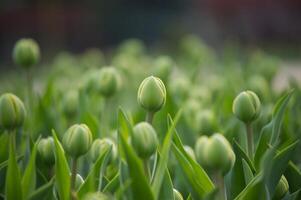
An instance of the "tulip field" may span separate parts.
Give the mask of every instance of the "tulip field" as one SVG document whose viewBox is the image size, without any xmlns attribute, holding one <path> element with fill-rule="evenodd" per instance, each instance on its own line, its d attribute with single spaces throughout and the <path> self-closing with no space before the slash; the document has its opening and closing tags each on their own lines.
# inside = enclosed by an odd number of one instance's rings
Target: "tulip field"
<svg viewBox="0 0 301 200">
<path fill-rule="evenodd" d="M 0 199 L 11 200 L 269 200 L 301 200 L 301 145 L 299 139 L 301 135 L 301 90 L 296 80 L 290 79 L 287 87 L 280 90 L 275 87 L 274 80 L 283 67 L 281 58 L 261 50 L 230 47 L 217 51 L 194 35 L 184 36 L 171 50 L 151 49 L 138 39 L 130 39 L 109 50 L 94 48 L 75 54 L 66 51 L 58 52 L 52 57 L 40 50 L 40 44 L 33 39 L 19 39 L 11 49 L 11 66 L 7 66 L 0 72 Z"/>
</svg>

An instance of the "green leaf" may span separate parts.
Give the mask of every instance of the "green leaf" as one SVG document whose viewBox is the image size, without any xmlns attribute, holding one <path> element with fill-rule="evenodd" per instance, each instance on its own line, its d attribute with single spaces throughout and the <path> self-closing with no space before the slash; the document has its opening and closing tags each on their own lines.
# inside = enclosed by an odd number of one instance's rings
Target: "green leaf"
<svg viewBox="0 0 301 200">
<path fill-rule="evenodd" d="M 290 191 L 293 192 L 294 192 L 300 189 L 301 187 L 301 172 L 299 168 L 291 161 L 290 161 L 288 166 L 284 174 L 289 183 L 290 187 Z"/>
<path fill-rule="evenodd" d="M 152 188 L 156 199 L 158 198 L 163 179 L 164 179 L 165 175 L 164 175 L 166 170 L 167 164 L 169 158 L 169 154 L 172 140 L 175 127 L 181 115 L 181 111 L 179 111 L 176 116 L 175 119 L 175 121 L 168 129 L 166 136 L 165 136 L 163 144 L 159 154 L 160 154 L 159 159 L 158 166 L 157 164 L 156 169 L 154 177 L 152 184 Z"/>
<path fill-rule="evenodd" d="M 132 134 L 128 132 L 123 131 L 126 130 L 132 132 L 132 127 L 127 127 L 127 129 L 123 129 L 119 127 L 118 130 L 119 137 L 122 149 L 123 149 L 128 166 L 130 176 L 131 180 L 131 186 L 133 197 L 133 199 L 140 200 L 142 199 L 147 200 L 154 200 L 154 195 L 144 173 L 142 161 L 139 158 L 132 147 L 127 143 L 127 136 Z M 121 109 L 119 109 L 118 120 L 118 125 L 128 125 L 127 119 L 125 115 Z"/>
<path fill-rule="evenodd" d="M 120 176 L 118 172 L 107 184 L 104 188 L 103 191 L 103 192 L 107 193 L 106 192 L 114 193 L 114 191 L 116 191 L 120 185 L 119 179 L 120 177 L 118 176 Z"/>
<path fill-rule="evenodd" d="M 98 178 L 103 178 L 99 176 L 103 173 L 100 172 L 103 171 L 104 166 L 106 158 L 108 158 L 111 151 L 111 148 L 109 148 L 102 154 L 101 154 L 95 163 L 90 171 L 90 172 L 85 180 L 85 181 L 78 190 L 78 197 L 81 198 L 86 194 L 90 192 L 96 192 L 97 190 L 97 186 L 101 180 Z"/>
<path fill-rule="evenodd" d="M 246 183 L 246 186 L 250 181 L 251 183 L 251 181 L 254 177 L 252 170 L 250 168 L 248 163 L 243 159 L 242 160 L 244 174 L 244 178 Z"/>
<path fill-rule="evenodd" d="M 236 150 L 236 154 L 237 152 L 243 160 L 244 159 L 249 166 L 249 167 L 252 171 L 253 175 L 256 171 L 256 170 L 251 160 L 248 156 L 244 151 L 242 147 L 234 140 L 233 144 L 233 148 L 237 149 Z"/>
<path fill-rule="evenodd" d="M 266 195 L 262 173 L 260 173 L 252 179 L 252 180 L 245 188 L 235 199 L 236 200 L 247 200 L 262 199 L 266 199 Z"/>
<path fill-rule="evenodd" d="M 8 160 L 7 160 L 5 162 L 4 160 L 1 164 L 0 162 L 0 171 L 8 166 Z M 20 155 L 16 157 L 17 161 L 18 162 L 24 158 L 24 156 L 22 155 Z"/>
<path fill-rule="evenodd" d="M 32 150 L 29 162 L 25 170 L 22 180 L 22 190 L 24 199 L 28 199 L 26 198 L 35 190 L 36 184 L 36 163 L 37 145 L 39 141 L 40 140 L 37 140 L 32 149 Z"/>
<path fill-rule="evenodd" d="M 49 196 L 52 192 L 53 184 L 54 186 L 54 180 L 56 179 L 52 178 L 49 182 L 45 184 L 33 192 L 28 198 L 28 200 L 38 200 L 45 199 L 45 196 Z"/>
<path fill-rule="evenodd" d="M 54 130 L 52 130 L 52 134 L 54 139 L 55 147 L 55 170 L 56 178 L 55 182 L 58 193 L 61 200 L 70 200 L 70 189 L 71 185 L 70 180 L 70 172 L 69 168 L 65 155 L 62 145 L 60 143 Z"/>
<path fill-rule="evenodd" d="M 11 131 L 10 136 L 9 154 L 8 165 L 6 175 L 6 181 L 5 190 L 6 200 L 21 200 L 23 199 L 21 183 L 21 177 L 16 158 L 15 141 L 15 133 Z"/>
<path fill-rule="evenodd" d="M 159 195 L 157 199 L 170 199 L 172 200 L 174 198 L 173 189 L 173 184 L 168 170 L 166 167 L 165 171 L 161 187 L 160 186 L 160 190 Z"/>
</svg>

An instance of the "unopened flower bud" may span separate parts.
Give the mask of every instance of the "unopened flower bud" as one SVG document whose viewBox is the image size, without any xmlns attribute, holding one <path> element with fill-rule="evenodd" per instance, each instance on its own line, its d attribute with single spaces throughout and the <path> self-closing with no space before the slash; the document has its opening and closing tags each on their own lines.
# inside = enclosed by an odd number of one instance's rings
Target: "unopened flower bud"
<svg viewBox="0 0 301 200">
<path fill-rule="evenodd" d="M 78 110 L 79 104 L 79 96 L 78 91 L 74 90 L 70 90 L 72 91 L 67 92 L 66 96 L 63 99 L 63 109 L 66 116 L 70 117 L 74 117 L 76 114 Z"/>
<path fill-rule="evenodd" d="M 118 83 L 119 79 L 118 77 L 118 73 L 115 68 L 111 67 L 102 67 L 104 68 L 100 69 L 98 76 L 96 76 L 96 79 L 95 84 L 97 84 L 98 92 L 99 90 L 100 94 L 107 98 L 113 96 L 116 92 L 118 88 Z"/>
<path fill-rule="evenodd" d="M 66 132 L 63 137 L 63 141 L 62 142 L 64 147 L 68 154 L 75 158 L 76 158 L 88 152 L 92 143 L 92 135 L 90 130 L 87 125 L 83 124 L 76 124 L 72 126 L 66 131 Z"/>
<path fill-rule="evenodd" d="M 174 64 L 171 58 L 167 56 L 161 56 L 157 58 L 154 63 L 154 75 L 155 75 L 160 78 L 164 80 L 166 80 L 168 77 L 171 71 Z"/>
<path fill-rule="evenodd" d="M 138 102 L 142 107 L 148 111 L 152 112 L 156 112 L 160 110 L 164 105 L 166 101 L 166 90 L 163 82 L 159 78 L 152 76 L 150 76 L 143 80 L 139 87 L 138 92 L 137 98 Z"/>
<path fill-rule="evenodd" d="M 179 191 L 175 189 L 173 189 L 174 199 L 175 200 L 184 200 L 183 197 Z"/>
<path fill-rule="evenodd" d="M 101 155 L 106 152 L 109 148 L 111 148 L 110 157 L 110 161 L 113 162 L 117 159 L 117 149 L 116 145 L 112 140 L 108 138 L 103 138 L 105 139 L 96 139 L 93 143 L 90 150 L 90 155 L 93 162 L 96 162 L 100 155 Z"/>
<path fill-rule="evenodd" d="M 287 179 L 286 180 L 285 176 L 282 175 L 280 180 L 277 185 L 276 188 L 275 192 L 274 197 L 273 199 L 278 200 L 282 199 L 289 190 L 289 185 Z"/>
<path fill-rule="evenodd" d="M 43 162 L 49 165 L 53 165 L 55 161 L 54 145 L 54 141 L 52 137 L 48 137 L 40 140 L 37 147 L 38 152 Z"/>
<path fill-rule="evenodd" d="M 5 129 L 13 129 L 18 128 L 23 125 L 25 118 L 26 114 L 25 107 L 23 103 L 18 97 L 13 94 L 9 93 L 6 93 L 0 96 L 0 127 L 4 128 Z"/>
<path fill-rule="evenodd" d="M 204 167 L 208 167 L 206 166 L 205 151 L 206 147 L 209 139 L 208 138 L 207 136 L 202 136 L 200 137 L 199 137 L 195 145 L 195 153 L 197 161 Z"/>
<path fill-rule="evenodd" d="M 21 40 L 17 41 L 13 50 L 13 59 L 15 63 L 25 68 L 29 68 L 38 62 L 40 58 L 40 50 L 38 45 L 37 42 L 32 39 L 19 39 Z"/>
<path fill-rule="evenodd" d="M 259 99 L 257 95 L 254 92 L 250 91 L 245 91 L 243 92 L 242 92 L 234 99 L 233 104 L 233 108 L 232 106 L 233 112 L 237 118 L 245 123 L 250 123 L 257 119 L 259 117 L 261 104 Z"/>
<path fill-rule="evenodd" d="M 135 150 L 139 156 L 140 157 L 143 159 L 147 159 L 148 158 L 153 154 L 154 154 L 157 148 L 158 142 L 156 131 L 154 129 L 149 123 L 145 122 L 139 122 L 133 129 L 133 134 L 131 140 L 132 143 Z"/>
</svg>

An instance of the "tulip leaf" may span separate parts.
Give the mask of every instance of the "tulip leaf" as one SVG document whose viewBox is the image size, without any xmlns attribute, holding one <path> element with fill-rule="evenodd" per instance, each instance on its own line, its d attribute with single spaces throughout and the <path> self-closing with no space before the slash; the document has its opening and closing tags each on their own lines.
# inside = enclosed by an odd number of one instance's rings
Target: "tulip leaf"
<svg viewBox="0 0 301 200">
<path fill-rule="evenodd" d="M 35 190 L 36 184 L 36 163 L 37 145 L 39 141 L 40 140 L 37 140 L 32 149 L 32 150 L 29 162 L 25 170 L 22 180 L 22 186 L 23 196 L 25 199 Z"/>
<path fill-rule="evenodd" d="M 16 133 L 12 132 L 8 134 L 10 134 L 9 149 L 9 156 L 7 169 L 6 174 L 6 181 L 5 190 L 6 200 L 21 200 L 23 199 L 21 181 L 21 177 L 16 158 L 15 141 L 15 134 Z"/>
<path fill-rule="evenodd" d="M 119 179 L 120 177 L 119 178 L 120 174 L 118 172 L 106 185 L 103 190 L 103 192 L 107 193 L 106 192 L 114 193 L 115 190 L 116 192 L 116 190 L 120 185 Z"/>
<path fill-rule="evenodd" d="M 289 183 L 290 187 L 290 191 L 293 192 L 294 192 L 300 189 L 301 187 L 301 172 L 299 168 L 291 161 L 290 161 L 288 166 L 285 172 L 285 176 Z"/>
<path fill-rule="evenodd" d="M 142 161 L 139 158 L 132 147 L 127 143 L 127 135 L 131 135 L 131 133 L 123 131 L 126 130 L 132 132 L 132 127 L 127 127 L 127 129 L 123 129 L 119 128 L 118 129 L 119 138 L 121 146 L 125 155 L 125 159 L 126 159 L 128 165 L 129 173 L 131 180 L 131 186 L 133 197 L 133 199 L 138 200 L 142 199 L 147 200 L 155 200 L 154 195 L 149 183 L 148 182 L 144 173 Z M 119 109 L 118 120 L 118 124 L 120 127 L 120 124 L 128 125 L 127 119 L 125 115 L 121 109 Z"/>
<path fill-rule="evenodd" d="M 165 170 L 166 172 L 167 163 L 169 158 L 169 154 L 173 136 L 174 130 L 177 123 L 178 122 L 181 115 L 181 111 L 180 111 L 176 114 L 175 121 L 175 122 L 171 124 L 171 125 L 168 129 L 167 133 L 164 139 L 162 147 L 160 151 L 159 161 L 157 166 L 152 184 L 152 188 L 154 192 L 155 198 L 157 199 L 159 195 L 161 186 L 164 178 Z"/>
<path fill-rule="evenodd" d="M 101 154 L 93 166 L 85 181 L 81 186 L 78 191 L 78 197 L 81 198 L 86 194 L 90 192 L 96 192 L 97 190 L 97 185 L 102 181 L 98 178 L 102 178 L 100 176 L 102 170 L 101 169 L 104 164 L 106 159 L 110 153 L 111 152 L 111 148 L 108 148 L 105 152 Z"/>
<path fill-rule="evenodd" d="M 58 139 L 56 134 L 54 130 L 52 130 L 53 140 L 54 138 L 55 150 L 55 169 L 56 177 L 55 182 L 58 193 L 61 200 L 70 200 L 70 185 L 71 187 L 70 178 L 70 172 L 69 168 L 65 155 L 64 150 L 61 144 Z"/>
<path fill-rule="evenodd" d="M 246 186 L 250 181 L 251 183 L 251 181 L 254 177 L 252 170 L 250 168 L 248 163 L 243 159 L 242 158 L 242 162 L 244 174 L 244 179 L 246 183 L 245 182 Z"/>
<path fill-rule="evenodd" d="M 28 200 L 36 200 L 45 199 L 45 196 L 47 196 L 51 195 L 53 186 L 54 184 L 55 179 L 53 177 L 49 182 L 43 185 L 33 192 L 28 198 Z"/>
<path fill-rule="evenodd" d="M 264 184 L 262 173 L 260 173 L 251 180 L 251 181 L 244 189 L 235 199 L 236 200 L 247 200 L 262 199 L 266 199 L 266 193 L 265 189 Z"/>
<path fill-rule="evenodd" d="M 248 164 L 250 169 L 251 169 L 253 174 L 256 172 L 255 168 L 251 160 L 248 156 L 244 151 L 242 147 L 234 140 L 233 144 L 233 148 L 236 148 L 237 152 L 235 153 L 238 153 L 242 159 L 244 159 L 247 164 Z"/>
<path fill-rule="evenodd" d="M 8 166 L 8 160 L 7 160 L 5 162 L 4 160 L 1 164 L 0 162 L 0 171 Z M 20 155 L 16 157 L 17 161 L 18 162 L 24 158 L 24 156 L 22 155 Z"/>
<path fill-rule="evenodd" d="M 162 182 L 162 186 L 161 184 L 159 195 L 157 199 L 173 199 L 174 197 L 173 188 L 173 184 L 168 170 L 166 167 L 164 175 Z"/>
</svg>

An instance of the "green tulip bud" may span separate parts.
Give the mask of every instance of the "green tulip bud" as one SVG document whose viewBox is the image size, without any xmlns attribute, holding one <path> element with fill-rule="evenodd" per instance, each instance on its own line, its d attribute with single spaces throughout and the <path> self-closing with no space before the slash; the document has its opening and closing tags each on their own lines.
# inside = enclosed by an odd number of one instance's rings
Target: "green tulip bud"
<svg viewBox="0 0 301 200">
<path fill-rule="evenodd" d="M 216 127 L 215 115 L 214 114 L 211 110 L 200 110 L 196 115 L 196 121 L 197 131 L 202 134 L 212 134 L 214 131 Z"/>
<path fill-rule="evenodd" d="M 179 191 L 175 189 L 173 189 L 174 199 L 175 200 L 184 200 L 183 197 Z"/>
<path fill-rule="evenodd" d="M 203 166 L 206 167 L 205 151 L 208 141 L 209 140 L 207 136 L 202 136 L 200 137 L 199 137 L 195 145 L 195 153 L 197 161 Z"/>
<path fill-rule="evenodd" d="M 96 162 L 100 155 L 101 155 L 105 152 L 110 148 L 111 148 L 110 159 L 111 162 L 114 162 L 117 158 L 117 149 L 116 145 L 112 140 L 108 138 L 103 138 L 105 139 L 96 139 L 93 143 L 90 150 L 90 156 L 93 162 Z"/>
<path fill-rule="evenodd" d="M 235 161 L 235 155 L 228 140 L 222 135 L 217 133 L 213 134 L 208 140 L 208 142 L 205 147 L 205 151 L 204 153 L 206 161 L 206 165 L 210 168 L 214 170 L 218 170 L 222 171 L 225 175 L 233 166 Z"/>
<path fill-rule="evenodd" d="M 149 123 L 145 122 L 139 122 L 133 129 L 133 134 L 131 140 L 133 146 L 138 155 L 143 159 L 146 159 L 150 157 L 156 151 L 158 143 L 157 135 L 155 130 L 154 129 Z"/>
<path fill-rule="evenodd" d="M 76 158 L 87 153 L 92 143 L 92 135 L 90 130 L 88 126 L 84 124 L 76 124 L 72 126 L 66 131 L 66 132 L 63 137 L 63 141 L 62 142 L 64 147 L 68 154 L 75 158 Z"/>
<path fill-rule="evenodd" d="M 253 77 L 252 75 L 248 81 L 248 88 L 256 93 L 261 98 L 259 99 L 264 99 L 268 97 L 269 97 L 270 90 L 268 81 L 262 76 L 258 75 L 254 75 Z"/>
<path fill-rule="evenodd" d="M 282 175 L 281 178 L 276 187 L 275 193 L 273 199 L 278 200 L 282 199 L 289 190 L 289 185 L 287 179 L 286 180 L 285 176 Z"/>
<path fill-rule="evenodd" d="M 67 92 L 66 96 L 63 99 L 63 109 L 66 116 L 70 117 L 74 117 L 76 114 L 78 110 L 79 104 L 79 95 L 78 91 L 74 90 L 70 90 L 72 91 Z"/>
<path fill-rule="evenodd" d="M 139 87 L 138 92 L 137 98 L 138 102 L 142 107 L 148 111 L 152 112 L 156 112 L 160 110 L 164 105 L 166 101 L 166 90 L 163 82 L 159 78 L 152 76 L 150 76 L 143 80 Z"/>
<path fill-rule="evenodd" d="M 19 39 L 21 40 L 17 41 L 13 50 L 13 59 L 15 63 L 25 68 L 29 68 L 38 62 L 40 58 L 40 50 L 38 45 L 37 42 L 32 39 Z"/>
<path fill-rule="evenodd" d="M 184 145 L 184 149 L 189 156 L 194 160 L 196 160 L 195 154 L 194 151 L 190 146 Z"/>
<path fill-rule="evenodd" d="M 84 196 L 83 200 L 112 200 L 113 198 L 106 195 L 102 193 L 98 192 L 94 193 L 89 193 Z"/>
<path fill-rule="evenodd" d="M 119 79 L 118 74 L 115 68 L 111 67 L 103 67 L 103 68 L 99 70 L 98 76 L 96 78 L 96 82 L 98 90 L 100 93 L 102 95 L 107 98 L 113 96 L 116 92 L 118 89 L 118 83 Z"/>
<path fill-rule="evenodd" d="M 173 76 L 169 78 L 168 84 L 169 90 L 175 100 L 177 104 L 182 104 L 187 98 L 191 89 L 191 84 L 189 80 L 186 76 L 182 75 L 173 75 Z"/>
<path fill-rule="evenodd" d="M 260 101 L 258 97 L 254 92 L 250 91 L 243 91 L 245 92 L 241 92 L 234 100 L 232 109 L 237 118 L 245 123 L 250 123 L 255 120 L 259 117 L 261 104 Z"/>
<path fill-rule="evenodd" d="M 154 63 L 154 75 L 155 75 L 160 78 L 164 80 L 166 80 L 168 77 L 171 71 L 174 64 L 171 58 L 167 56 L 161 56 L 157 58 Z"/>
<path fill-rule="evenodd" d="M 75 190 L 77 191 L 81 186 L 84 182 L 84 181 L 81 175 L 80 174 L 76 174 L 75 183 Z"/>
<path fill-rule="evenodd" d="M 49 165 L 53 165 L 55 161 L 54 145 L 54 141 L 52 137 L 48 137 L 40 140 L 37 147 L 38 154 L 39 154 L 43 161 L 44 162 Z"/>
<path fill-rule="evenodd" d="M 6 93 L 0 96 L 0 127 L 1 127 L 5 129 L 11 129 L 18 128 L 23 125 L 25 118 L 26 114 L 25 107 L 23 103 L 18 97 L 13 94 L 9 93 Z"/>
</svg>

